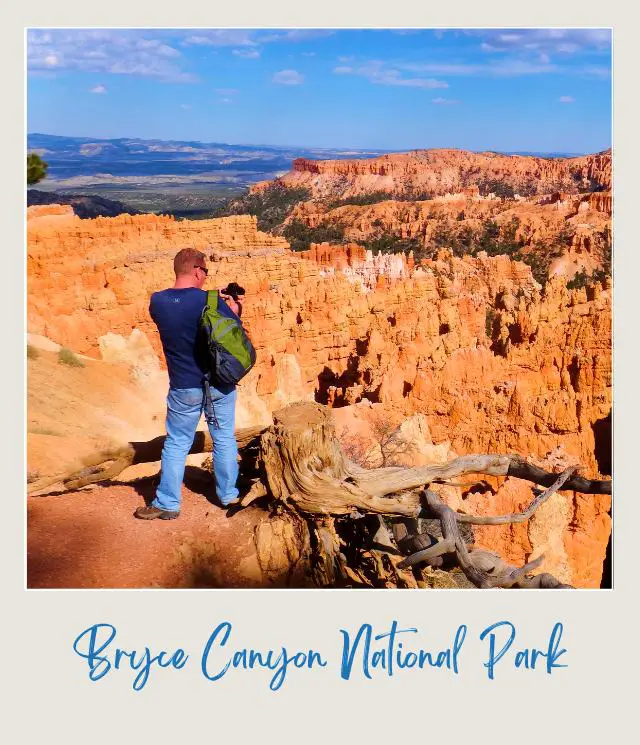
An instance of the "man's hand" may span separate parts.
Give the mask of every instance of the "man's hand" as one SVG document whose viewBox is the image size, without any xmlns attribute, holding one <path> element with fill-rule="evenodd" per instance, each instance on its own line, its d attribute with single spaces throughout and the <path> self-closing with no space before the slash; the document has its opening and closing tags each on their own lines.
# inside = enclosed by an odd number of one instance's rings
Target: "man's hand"
<svg viewBox="0 0 640 745">
<path fill-rule="evenodd" d="M 240 317 L 243 309 L 243 304 L 244 298 L 239 296 L 237 302 L 232 296 L 221 293 L 220 294 L 222 298 L 233 312 Z"/>
</svg>

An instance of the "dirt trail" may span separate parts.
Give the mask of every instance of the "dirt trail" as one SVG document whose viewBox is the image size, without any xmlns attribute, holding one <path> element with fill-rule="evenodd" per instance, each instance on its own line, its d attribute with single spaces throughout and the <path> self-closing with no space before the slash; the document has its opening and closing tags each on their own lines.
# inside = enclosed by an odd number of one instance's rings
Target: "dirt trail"
<svg viewBox="0 0 640 745">
<path fill-rule="evenodd" d="M 180 518 L 170 521 L 144 521 L 133 518 L 134 510 L 154 497 L 154 480 L 148 479 L 136 483 L 100 486 L 72 493 L 27 498 L 28 537 L 27 582 L 29 588 L 98 588 L 263 587 L 265 583 L 257 560 L 252 532 L 265 513 L 258 508 L 250 507 L 233 514 L 210 502 L 202 492 L 211 491 L 193 479 L 183 490 L 183 503 Z M 285 586 L 287 577 L 268 582 L 269 586 Z"/>
</svg>

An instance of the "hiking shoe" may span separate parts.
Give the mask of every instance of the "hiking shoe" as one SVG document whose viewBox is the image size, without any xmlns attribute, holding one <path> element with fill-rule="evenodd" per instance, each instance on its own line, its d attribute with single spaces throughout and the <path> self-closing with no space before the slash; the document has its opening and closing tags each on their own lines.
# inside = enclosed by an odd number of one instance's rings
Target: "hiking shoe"
<svg viewBox="0 0 640 745">
<path fill-rule="evenodd" d="M 169 520 L 178 518 L 180 513 L 179 511 L 171 511 L 163 510 L 154 506 L 147 506 L 136 509 L 133 516 L 139 519 L 149 520 L 158 519 Z"/>
</svg>

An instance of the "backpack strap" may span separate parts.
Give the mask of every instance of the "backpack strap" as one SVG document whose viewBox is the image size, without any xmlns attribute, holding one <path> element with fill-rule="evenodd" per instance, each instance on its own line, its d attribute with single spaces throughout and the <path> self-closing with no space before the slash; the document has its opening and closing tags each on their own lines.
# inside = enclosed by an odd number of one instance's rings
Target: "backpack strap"
<svg viewBox="0 0 640 745">
<path fill-rule="evenodd" d="M 207 423 L 218 425 L 215 414 L 215 410 L 211 392 L 211 370 L 205 374 L 203 379 L 204 397 L 204 412 Z M 208 290 L 206 305 L 203 311 L 203 317 L 207 307 L 217 309 L 218 301 L 218 290 Z"/>
<path fill-rule="evenodd" d="M 218 305 L 218 290 L 207 290 L 207 306 L 212 308 L 217 309 Z"/>
<path fill-rule="evenodd" d="M 211 378 L 210 373 L 206 373 L 203 381 L 204 393 L 204 410 L 205 418 L 208 424 L 215 424 L 216 428 L 220 428 L 216 416 L 211 390 Z"/>
</svg>

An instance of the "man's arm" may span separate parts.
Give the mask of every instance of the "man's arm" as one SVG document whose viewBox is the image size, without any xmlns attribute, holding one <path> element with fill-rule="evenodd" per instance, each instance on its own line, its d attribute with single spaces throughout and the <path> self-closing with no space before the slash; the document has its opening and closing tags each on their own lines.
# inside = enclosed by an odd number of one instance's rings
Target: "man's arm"
<svg viewBox="0 0 640 745">
<path fill-rule="evenodd" d="M 243 306 L 244 299 L 242 296 L 238 296 L 238 302 L 232 297 L 228 295 L 224 294 L 220 291 L 219 296 L 235 314 L 239 317 L 241 317 Z"/>
</svg>

